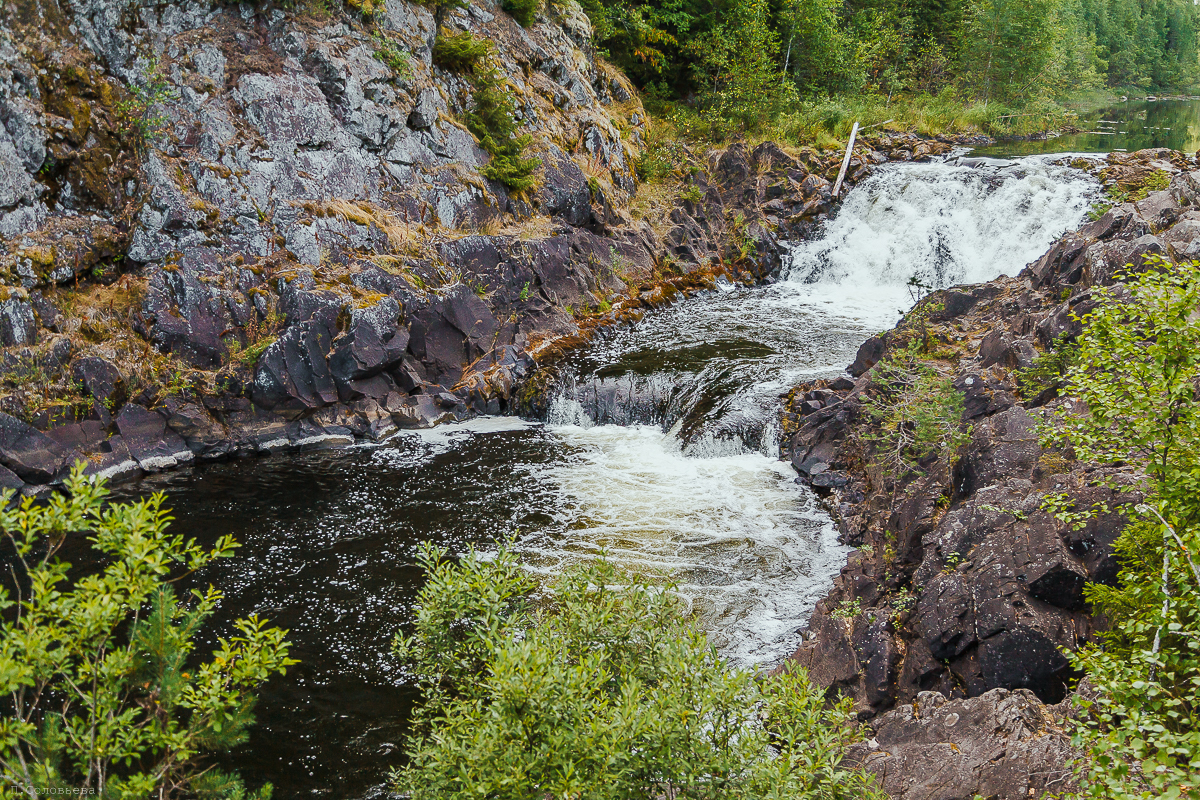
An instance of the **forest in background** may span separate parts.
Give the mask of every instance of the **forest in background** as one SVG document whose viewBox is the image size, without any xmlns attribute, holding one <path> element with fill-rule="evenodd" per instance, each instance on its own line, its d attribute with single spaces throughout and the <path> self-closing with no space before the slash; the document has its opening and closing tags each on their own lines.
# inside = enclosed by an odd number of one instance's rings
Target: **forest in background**
<svg viewBox="0 0 1200 800">
<path fill-rule="evenodd" d="M 1061 100 L 1087 91 L 1105 89 L 1128 94 L 1186 90 L 1197 84 L 1199 10 L 1190 0 L 742 0 L 582 0 L 594 26 L 596 50 L 629 75 L 640 88 L 652 113 L 677 119 L 685 133 L 719 137 L 732 131 L 763 131 L 788 139 L 811 140 L 849 128 L 848 120 L 901 115 L 901 124 L 926 132 L 974 128 L 995 133 L 1022 133 L 1013 111 L 1028 111 L 1037 127 L 1062 114 Z"/>
</svg>

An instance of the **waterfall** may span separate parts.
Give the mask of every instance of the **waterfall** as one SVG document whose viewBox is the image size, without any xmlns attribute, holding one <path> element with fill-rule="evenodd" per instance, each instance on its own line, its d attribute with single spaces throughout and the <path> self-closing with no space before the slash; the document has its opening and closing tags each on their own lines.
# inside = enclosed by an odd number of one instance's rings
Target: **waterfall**
<svg viewBox="0 0 1200 800">
<path fill-rule="evenodd" d="M 890 326 L 912 302 L 906 285 L 911 277 L 937 288 L 1014 273 L 1039 256 L 1060 234 L 1079 225 L 1098 187 L 1092 177 L 1043 157 L 1013 162 L 974 161 L 976 166 L 947 163 L 888 165 L 854 188 L 818 237 L 792 245 L 785 279 L 769 287 L 725 287 L 647 316 L 634 327 L 604 334 L 568 372 L 544 422 L 574 455 L 538 469 L 538 478 L 561 497 L 561 522 L 522 542 L 528 562 L 551 573 L 603 549 L 620 564 L 669 573 L 694 605 L 701 623 L 726 655 L 745 665 L 774 662 L 796 646 L 796 632 L 846 555 L 813 495 L 794 486 L 792 469 L 779 461 L 779 395 L 803 379 L 839 376 L 863 339 Z"/>
<path fill-rule="evenodd" d="M 1097 181 L 1063 164 L 1064 158 L 1032 157 L 1015 162 L 972 159 L 974 166 L 939 163 L 895 165 L 878 171 L 854 189 L 818 239 L 793 244 L 786 281 L 801 284 L 819 284 L 822 288 L 903 298 L 905 285 L 911 277 L 936 288 L 986 281 L 1003 274 L 1014 274 L 1041 255 L 1061 235 L 1077 226 L 1099 191 Z"/>
</svg>

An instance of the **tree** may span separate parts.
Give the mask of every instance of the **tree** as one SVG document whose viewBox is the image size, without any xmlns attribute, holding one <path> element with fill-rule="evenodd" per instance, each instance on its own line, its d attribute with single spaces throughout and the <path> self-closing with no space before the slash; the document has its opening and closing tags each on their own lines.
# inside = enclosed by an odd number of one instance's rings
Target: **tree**
<svg viewBox="0 0 1200 800">
<path fill-rule="evenodd" d="M 1200 797 L 1200 583 L 1194 555 L 1200 548 L 1200 268 L 1200 262 L 1176 266 L 1159 259 L 1146 273 L 1121 275 L 1126 284 L 1094 291 L 1099 306 L 1084 317 L 1075 363 L 1068 371 L 1063 394 L 1076 396 L 1082 405 L 1059 410 L 1044 433 L 1045 444 L 1069 446 L 1080 460 L 1096 463 L 1132 462 L 1142 470 L 1145 502 L 1125 510 L 1132 520 L 1116 545 L 1121 567 L 1118 586 L 1089 585 L 1086 596 L 1107 619 L 1111 628 L 1094 644 L 1071 656 L 1076 667 L 1085 670 L 1097 693 L 1095 700 L 1079 699 L 1085 713 L 1076 732 L 1076 744 L 1086 748 L 1091 759 L 1081 767 L 1082 784 L 1088 797 L 1110 799 Z M 1068 507 L 1065 497 L 1051 497 L 1051 507 L 1064 520 L 1078 525 L 1084 515 Z"/>
<path fill-rule="evenodd" d="M 839 20 L 840 0 L 786 0 L 780 15 L 780 26 L 784 39 L 784 72 L 792 76 L 801 90 L 808 93 L 837 90 L 847 88 L 846 75 L 851 48 Z"/>
<path fill-rule="evenodd" d="M 976 94 L 986 102 L 995 99 L 1023 99 L 1040 94 L 1044 90 L 1045 71 L 1055 58 L 1055 22 L 1057 11 L 1057 0 L 972 0 L 965 14 L 961 57 L 963 74 Z"/>
<path fill-rule="evenodd" d="M 397 651 L 411 662 L 423 692 L 408 745 L 409 765 L 395 775 L 397 788 L 416 800 L 452 798 L 620 800 L 661 796 L 676 798 L 790 798 L 794 800 L 882 800 L 868 776 L 838 766 L 854 735 L 846 702 L 830 707 L 799 669 L 762 681 L 725 663 L 681 611 L 675 589 L 622 573 L 605 561 L 570 570 L 542 592 L 506 547 L 491 561 L 470 550 L 458 564 L 445 561 L 445 552 L 427 545 L 420 558 L 428 579 L 420 594 L 414 635 L 397 639 Z"/>
<path fill-rule="evenodd" d="M 766 0 L 735 0 L 721 23 L 714 26 L 710 32 L 694 41 L 690 47 L 697 60 L 697 69 L 705 88 L 701 100 L 711 120 L 720 128 L 754 129 L 763 126 L 787 101 L 792 85 L 784 80 L 777 60 L 780 46 L 779 36 L 769 23 L 769 10 Z"/>
<path fill-rule="evenodd" d="M 0 588 L 0 608 L 7 616 L 0 628 L 0 693 L 4 697 L 0 731 L 0 797 L 37 797 L 50 793 L 91 792 L 105 798 L 250 797 L 238 778 L 213 768 L 207 757 L 240 743 L 253 720 L 254 688 L 291 664 L 284 632 L 255 617 L 234 622 L 235 631 L 205 660 L 195 652 L 194 636 L 222 597 L 216 590 L 193 591 L 187 602 L 180 602 L 169 584 L 179 577 L 232 554 L 237 543 L 225 536 L 210 550 L 170 533 L 161 493 L 141 502 L 106 505 L 107 489 L 76 467 L 61 493 L 40 504 L 27 498 L 17 504 L 10 490 L 0 494 L 0 529 L 11 558 L 11 580 Z M 61 560 L 57 554 L 68 542 L 83 537 L 92 544 L 98 569 L 81 569 Z M 270 797 L 270 785 L 253 796 Z"/>
</svg>

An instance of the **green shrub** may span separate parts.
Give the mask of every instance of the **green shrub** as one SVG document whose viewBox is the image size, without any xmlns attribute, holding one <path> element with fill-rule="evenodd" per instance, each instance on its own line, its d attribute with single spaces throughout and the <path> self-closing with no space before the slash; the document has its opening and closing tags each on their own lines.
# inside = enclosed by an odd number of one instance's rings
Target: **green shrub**
<svg viewBox="0 0 1200 800">
<path fill-rule="evenodd" d="M 529 27 L 535 23 L 537 14 L 542 8 L 541 0 L 502 0 L 501 7 L 513 17 L 522 27 Z"/>
<path fill-rule="evenodd" d="M 1057 338 L 1049 351 L 1038 354 L 1034 359 L 1031 366 L 1018 372 L 1017 381 L 1020 394 L 1025 400 L 1032 400 L 1047 390 L 1060 386 L 1069 369 L 1076 360 L 1077 347 L 1065 334 Z"/>
<path fill-rule="evenodd" d="M 510 191 L 523 192 L 532 189 L 536 184 L 535 172 L 542 162 L 539 158 L 523 155 L 533 138 L 527 134 L 519 134 L 517 124 L 514 118 L 515 100 L 505 85 L 502 77 L 493 66 L 485 70 L 477 68 L 474 77 L 473 110 L 467 115 L 467 127 L 492 159 L 479 171 L 486 177 L 504 184 Z"/>
<path fill-rule="evenodd" d="M 1123 274 L 1124 287 L 1096 289 L 1097 308 L 1084 317 L 1077 358 L 1068 371 L 1065 392 L 1080 399 L 1085 406 L 1060 409 L 1043 431 L 1044 445 L 1070 445 L 1079 460 L 1094 463 L 1131 462 L 1141 469 L 1145 502 L 1121 509 L 1132 520 L 1114 547 L 1121 567 L 1118 586 L 1088 585 L 1086 595 L 1111 626 L 1096 642 L 1069 656 L 1076 668 L 1085 671 L 1096 692 L 1096 699 L 1076 698 L 1083 712 L 1075 731 L 1075 743 L 1089 755 L 1078 767 L 1085 796 L 1110 800 L 1200 797 L 1200 636 L 1200 573 L 1193 557 L 1200 549 L 1200 405 L 1196 389 L 1200 376 L 1200 262 L 1175 266 L 1162 260 L 1140 275 Z M 1093 512 L 1075 510 L 1059 495 L 1045 506 L 1065 523 L 1080 528 Z"/>
<path fill-rule="evenodd" d="M 401 49 L 394 40 L 389 37 L 377 33 L 374 37 L 376 45 L 375 56 L 390 68 L 395 76 L 402 79 L 410 78 L 412 74 L 410 60 L 410 54 L 406 51 Z"/>
<path fill-rule="evenodd" d="M 923 338 L 914 338 L 907 348 L 895 350 L 873 368 L 872 381 L 875 394 L 867 398 L 864 407 L 878 426 L 878 431 L 867 435 L 866 439 L 874 447 L 876 464 L 898 478 L 911 472 L 920 472 L 920 463 L 934 456 L 948 466 L 950 457 L 969 440 L 971 428 L 962 424 L 964 403 L 962 395 L 934 369 L 918 359 L 917 355 L 923 343 Z"/>
<path fill-rule="evenodd" d="M 474 37 L 468 30 L 458 33 L 439 32 L 436 38 L 432 54 L 433 62 L 437 65 L 454 72 L 469 74 L 476 70 L 491 53 L 491 44 L 487 40 Z"/>
<path fill-rule="evenodd" d="M 414 800 L 485 798 L 508 800 L 568 797 L 610 800 L 659 797 L 721 799 L 870 800 L 881 798 L 866 775 L 839 767 L 848 745 L 857 739 L 846 700 L 832 707 L 799 669 L 762 681 L 725 663 L 681 611 L 675 590 L 620 572 L 604 561 L 568 571 L 542 593 L 506 548 L 490 561 L 470 551 L 457 565 L 444 561 L 444 552 L 427 546 L 420 559 L 428 580 L 420 595 L 414 636 L 397 640 L 397 652 L 409 659 L 421 683 L 422 695 L 408 747 L 409 765 L 395 775 L 396 787 Z"/>
<path fill-rule="evenodd" d="M 76 468 L 66 483 L 66 492 L 36 505 L 30 498 L 14 505 L 12 490 L 0 493 L 0 529 L 12 556 L 9 585 L 0 585 L 0 608 L 6 615 L 0 630 L 0 795 L 34 797 L 33 791 L 93 794 L 112 798 L 159 797 L 248 798 L 239 779 L 213 768 L 210 756 L 241 743 L 253 718 L 253 690 L 275 672 L 282 673 L 290 663 L 285 633 L 254 617 L 234 622 L 236 632 L 205 659 L 195 652 L 194 636 L 222 598 L 217 590 L 194 591 L 185 603 L 178 599 L 168 582 L 231 554 L 237 543 L 223 536 L 210 551 L 167 531 L 169 520 L 161 494 L 133 504 L 106 504 L 107 490 Z M 81 575 L 56 555 L 69 538 L 90 540 L 100 567 Z M 270 797 L 270 785 L 251 797 Z"/>
</svg>

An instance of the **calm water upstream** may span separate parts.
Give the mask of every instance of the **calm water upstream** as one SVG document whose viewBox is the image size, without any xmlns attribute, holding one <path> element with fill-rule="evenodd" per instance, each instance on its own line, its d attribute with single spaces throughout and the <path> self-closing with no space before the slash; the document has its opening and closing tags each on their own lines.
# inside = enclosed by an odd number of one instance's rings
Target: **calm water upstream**
<svg viewBox="0 0 1200 800">
<path fill-rule="evenodd" d="M 795 245 L 789 274 L 776 284 L 759 288 L 725 287 L 650 316 L 636 327 L 609 333 L 578 358 L 547 420 L 495 418 L 396 437 L 383 445 L 205 466 L 145 481 L 131 491 L 167 490 L 179 532 L 207 541 L 231 532 L 244 544 L 238 555 L 198 575 L 227 594 L 212 635 L 226 632 L 229 619 L 255 611 L 290 629 L 298 666 L 265 688 L 253 737 L 230 760 L 250 781 L 272 780 L 278 798 L 384 796 L 388 766 L 398 763 L 412 691 L 402 668 L 389 654 L 389 642 L 409 617 L 419 577 L 413 565 L 419 542 L 429 539 L 460 552 L 471 542 L 488 549 L 499 538 L 515 536 L 530 568 L 547 574 L 604 550 L 620 562 L 664 568 L 679 580 L 714 641 L 734 662 L 769 665 L 793 650 L 808 614 L 846 558 L 827 519 L 777 454 L 777 396 L 801 378 L 838 375 L 866 336 L 890 326 L 909 301 L 903 284 L 913 274 L 943 286 L 1015 272 L 1082 219 L 1097 188 L 1088 176 L 1037 158 L 975 169 L 939 164 L 889 166 L 855 189 L 819 240 Z"/>
<path fill-rule="evenodd" d="M 1193 152 L 1200 148 L 1200 100 L 1186 100 L 1128 101 L 1082 115 L 1076 126 L 1087 129 L 1083 133 L 1065 135 L 1040 141 L 1014 142 L 1000 142 L 990 147 L 978 149 L 974 154 L 1006 157 L 1069 152 L 1088 153 L 1105 153 L 1116 150 L 1131 151 L 1164 147 L 1185 152 Z"/>
</svg>

